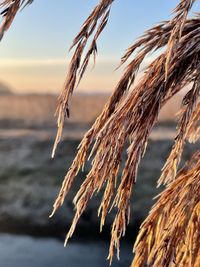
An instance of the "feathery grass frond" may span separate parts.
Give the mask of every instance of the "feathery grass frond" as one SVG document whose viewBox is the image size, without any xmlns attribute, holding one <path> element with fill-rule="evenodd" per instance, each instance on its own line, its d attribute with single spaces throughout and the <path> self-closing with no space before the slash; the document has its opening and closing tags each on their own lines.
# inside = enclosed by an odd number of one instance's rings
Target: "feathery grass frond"
<svg viewBox="0 0 200 267">
<path fill-rule="evenodd" d="M 177 136 L 174 147 L 168 160 L 169 164 L 165 166 L 163 174 L 160 180 L 166 183 L 171 181 L 166 173 L 172 174 L 171 166 L 178 166 L 179 158 L 179 152 L 182 151 L 184 141 L 187 135 L 187 125 L 191 123 L 193 113 L 197 106 L 199 94 L 199 76 L 200 56 L 199 58 L 200 47 L 198 44 L 200 40 L 199 23 L 199 17 L 193 20 L 187 20 L 182 31 L 182 35 L 177 45 L 176 52 L 176 56 L 172 60 L 168 72 L 168 80 L 165 79 L 165 71 L 166 57 L 168 52 L 167 46 L 171 30 L 169 26 L 165 27 L 161 23 L 157 28 L 157 32 L 155 27 L 146 33 L 137 45 L 141 43 L 142 47 L 138 54 L 128 65 L 114 92 L 104 110 L 93 126 L 85 136 L 79 148 L 78 153 L 63 182 L 61 190 L 55 202 L 52 216 L 63 203 L 76 175 L 87 159 L 89 147 L 93 146 L 91 154 L 93 158 L 91 169 L 76 195 L 74 201 L 76 211 L 72 225 L 66 238 L 66 242 L 72 235 L 79 219 L 93 195 L 106 187 L 99 211 L 101 215 L 101 228 L 102 228 L 108 211 L 113 207 L 117 207 L 117 212 L 112 227 L 110 248 L 108 258 L 111 262 L 116 247 L 119 254 L 119 240 L 125 233 L 126 226 L 129 220 L 130 214 L 130 210 L 129 206 L 132 193 L 133 186 L 136 181 L 138 165 L 145 151 L 149 136 L 152 129 L 157 120 L 158 115 L 161 108 L 169 99 L 186 85 L 193 84 L 191 91 L 185 99 L 185 109 L 180 120 Z M 140 81 L 128 94 L 124 95 L 129 89 L 133 82 L 137 70 L 147 53 L 159 47 L 166 47 L 166 51 L 160 55 L 149 65 Z M 127 158 L 118 187 L 116 182 L 118 171 L 121 161 L 121 155 L 126 143 L 130 137 L 132 141 L 127 151 Z M 146 38 L 152 33 L 152 38 Z M 160 43 L 156 41 L 159 35 Z M 174 169 L 174 177 L 176 174 L 176 169 Z M 165 25 L 169 25 L 168 21 Z"/>
<path fill-rule="evenodd" d="M 77 36 L 75 38 L 71 47 L 71 48 L 75 47 L 75 51 L 71 61 L 69 69 L 65 83 L 62 91 L 59 98 L 59 104 L 57 110 L 57 121 L 58 129 L 52 153 L 52 157 L 54 157 L 57 146 L 60 141 L 62 134 L 64 123 L 66 116 L 69 116 L 69 101 L 72 94 L 77 83 L 79 83 L 84 74 L 89 62 L 90 58 L 92 54 L 96 57 L 97 49 L 97 40 L 107 23 L 110 11 L 111 4 L 115 1 L 113 0 L 101 0 L 99 4 L 95 8 L 86 20 Z M 170 37 L 168 40 L 168 46 L 166 55 L 165 72 L 165 80 L 167 77 L 168 69 L 171 62 L 172 51 L 175 54 L 175 49 L 177 42 L 180 38 L 186 21 L 187 16 L 193 4 L 197 0 L 181 0 L 180 4 L 174 9 L 175 17 L 168 23 L 173 26 L 170 32 Z M 135 72 L 143 60 L 143 56 L 147 55 L 154 47 L 155 49 L 155 43 L 152 43 L 142 52 L 138 56 L 133 63 L 135 66 Z M 84 50 L 89 38 L 95 30 L 97 28 L 95 35 L 92 41 L 84 59 L 82 63 L 81 62 Z M 130 84 L 134 81 L 135 74 L 133 71 L 132 75 L 124 73 L 130 78 L 128 79 L 132 78 L 132 82 Z M 122 57 L 122 63 L 126 61 L 128 56 L 127 53 L 123 59 Z M 122 91 L 119 95 L 123 95 L 123 89 Z M 98 25 L 98 21 L 101 19 L 99 26 Z M 135 48 L 139 46 L 137 43 Z M 137 59 L 138 61 L 136 65 Z"/>
<path fill-rule="evenodd" d="M 169 183 L 175 179 L 177 170 L 177 167 L 181 159 L 181 157 L 183 150 L 184 143 L 189 131 L 190 125 L 194 123 L 193 112 L 195 112 L 197 107 L 196 107 L 198 102 L 199 104 L 200 88 L 200 68 L 198 67 L 196 71 L 197 73 L 192 89 L 189 92 L 184 99 L 186 107 L 185 107 L 181 117 L 180 122 L 178 126 L 178 131 L 177 135 L 175 139 L 175 143 L 168 158 L 164 167 L 163 170 L 162 174 L 157 185 Z"/>
<path fill-rule="evenodd" d="M 198 140 L 200 139 L 200 102 L 197 107 L 194 112 L 193 112 L 191 121 L 188 126 L 187 134 L 187 138 L 190 143 L 194 143 Z"/>
<path fill-rule="evenodd" d="M 75 87 L 80 81 L 87 68 L 91 56 L 93 55 L 95 60 L 97 52 L 97 41 L 99 37 L 106 25 L 108 21 L 111 6 L 114 0 L 101 0 L 99 4 L 97 5 L 83 24 L 81 30 L 75 38 L 71 47 L 76 49 L 72 57 L 66 79 L 63 89 L 59 97 L 59 102 L 58 107 L 56 113 L 58 117 L 57 120 L 58 129 L 52 153 L 52 157 L 54 157 L 56 148 L 61 138 L 64 122 L 67 115 L 69 118 L 69 102 L 72 95 Z M 86 49 L 86 46 L 89 41 L 89 38 L 94 34 L 92 40 L 84 58 L 83 59 L 83 54 Z"/>
<path fill-rule="evenodd" d="M 199 174 L 200 170 L 200 152 L 196 153 L 192 159 L 181 171 L 177 172 L 186 140 L 194 142 L 200 138 L 200 127 L 199 123 L 200 105 L 200 13 L 192 19 L 188 19 L 188 15 L 196 0 L 181 0 L 174 11 L 174 16 L 171 20 L 162 22 L 149 30 L 129 48 L 121 59 L 120 66 L 130 60 L 122 76 L 102 112 L 91 128 L 85 135 L 79 146 L 77 154 L 62 184 L 61 189 L 53 207 L 52 216 L 63 203 L 71 187 L 76 176 L 88 158 L 92 158 L 90 170 L 74 198 L 75 214 L 71 227 L 66 237 L 65 244 L 72 235 L 79 219 L 93 195 L 102 190 L 104 192 L 98 213 L 101 217 L 101 231 L 108 213 L 115 206 L 116 214 L 112 225 L 110 246 L 108 258 L 111 262 L 116 249 L 119 257 L 120 239 L 125 233 L 130 217 L 130 204 L 133 188 L 136 181 L 138 167 L 141 159 L 145 152 L 150 133 L 157 120 L 160 110 L 172 97 L 186 86 L 191 86 L 190 90 L 185 96 L 183 100 L 177 132 L 173 147 L 164 167 L 158 183 L 167 185 L 166 189 L 161 195 L 158 202 L 153 208 L 149 216 L 143 224 L 135 246 L 136 255 L 132 265 L 136 267 L 151 266 L 185 266 L 198 267 L 200 260 L 200 200 L 199 196 L 200 188 Z M 71 48 L 75 49 L 63 89 L 60 95 L 57 111 L 58 130 L 52 154 L 54 156 L 56 147 L 61 138 L 65 117 L 69 115 L 69 102 L 75 88 L 83 77 L 92 55 L 96 57 L 98 39 L 107 24 L 113 0 L 101 0 L 84 23 L 80 31 L 74 40 Z M 0 28 L 0 39 L 11 24 L 18 10 L 22 7 L 33 2 L 33 0 L 5 0 L 0 3 L 0 11 L 4 19 Z M 146 56 L 158 50 L 160 54 L 149 64 L 138 83 L 134 83 L 138 71 Z M 128 140 L 131 140 L 127 152 L 127 157 L 121 177 L 118 179 L 122 153 Z M 136 55 L 130 59 L 136 50 Z M 85 48 L 89 43 L 89 49 Z"/>
<path fill-rule="evenodd" d="M 24 7 L 27 5 L 31 4 L 34 1 L 32 0 L 4 0 L 0 2 L 0 13 L 3 17 L 3 21 L 0 27 L 0 40 L 1 40 L 5 32 L 6 31 L 8 30 L 12 23 L 15 16 L 19 10 L 19 9 Z"/>
<path fill-rule="evenodd" d="M 173 182 L 162 192 L 147 218 L 142 225 L 134 247 L 135 256 L 132 265 L 133 267 L 156 266 L 169 266 L 198 267 L 200 262 L 200 194 L 200 151 L 198 151 L 186 165 L 177 175 L 176 180 Z"/>
<path fill-rule="evenodd" d="M 185 23 L 187 19 L 188 14 L 191 9 L 193 5 L 196 0 L 180 0 L 180 2 L 174 10 L 175 15 L 173 19 L 170 21 L 174 26 L 171 32 L 170 37 L 168 41 L 166 57 L 165 70 L 165 78 L 167 81 L 168 74 L 168 70 L 172 61 L 172 59 L 174 56 L 176 57 L 175 53 L 176 55 L 177 50 L 176 50 L 178 42 L 180 41 Z"/>
</svg>

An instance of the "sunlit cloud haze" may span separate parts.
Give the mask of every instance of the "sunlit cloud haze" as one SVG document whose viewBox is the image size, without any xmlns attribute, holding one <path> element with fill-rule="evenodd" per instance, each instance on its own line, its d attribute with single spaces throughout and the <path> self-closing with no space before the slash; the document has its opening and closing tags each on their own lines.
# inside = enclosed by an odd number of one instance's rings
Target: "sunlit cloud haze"
<svg viewBox="0 0 200 267">
<path fill-rule="evenodd" d="M 68 49 L 74 36 L 78 31 L 82 23 L 92 9 L 98 1 L 92 0 L 79 0 L 73 1 L 59 0 L 59 4 L 55 5 L 56 1 L 45 0 L 41 1 L 35 0 L 33 4 L 18 14 L 11 29 L 6 34 L 0 45 L 0 80 L 8 84 L 17 92 L 42 92 L 58 93 L 62 86 L 65 78 L 71 53 L 68 55 Z M 131 0 L 121 1 L 119 0 L 114 3 L 108 25 L 101 37 L 98 46 L 98 56 L 95 68 L 91 65 L 80 85 L 78 91 L 94 92 L 110 92 L 116 84 L 123 69 L 114 71 L 120 62 L 120 58 L 127 47 L 132 44 L 135 39 L 143 33 L 143 31 L 154 25 L 161 20 L 168 19 L 171 11 L 179 1 L 163 1 L 157 0 L 151 1 L 147 0 L 135 1 Z"/>
<path fill-rule="evenodd" d="M 18 92 L 30 92 L 47 93 L 45 92 L 55 93 L 59 91 L 63 84 L 69 64 L 69 60 L 60 58 L 51 58 L 47 59 L 37 58 L 39 59 L 34 58 L 30 59 L 26 58 L 27 59 L 5 59 L 0 62 L 0 70 L 1 76 L 3 81 L 9 81 L 9 84 Z M 87 92 L 98 91 L 106 92 L 112 89 L 117 80 L 118 76 L 121 71 L 113 71 L 117 66 L 119 62 L 113 58 L 107 57 L 99 57 L 95 66 L 91 61 L 91 63 L 86 74 L 86 78 L 82 80 L 80 85 L 78 91 Z"/>
</svg>

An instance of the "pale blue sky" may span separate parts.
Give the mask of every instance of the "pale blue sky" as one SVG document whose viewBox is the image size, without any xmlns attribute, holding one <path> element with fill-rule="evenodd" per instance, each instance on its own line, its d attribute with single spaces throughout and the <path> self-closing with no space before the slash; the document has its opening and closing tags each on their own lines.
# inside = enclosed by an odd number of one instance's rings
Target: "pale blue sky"
<svg viewBox="0 0 200 267">
<path fill-rule="evenodd" d="M 35 0 L 33 4 L 18 14 L 11 28 L 6 34 L 0 45 L 0 80 L 5 81 L 18 91 L 23 91 L 58 92 L 64 80 L 66 69 L 70 56 L 67 52 L 73 38 L 80 28 L 81 24 L 98 1 L 92 0 Z M 178 2 L 177 0 L 116 0 L 113 5 L 108 25 L 101 37 L 98 44 L 99 58 L 95 70 L 89 71 L 80 85 L 80 90 L 94 90 L 101 91 L 112 90 L 119 76 L 119 72 L 114 73 L 113 71 L 125 49 L 146 29 L 161 21 L 169 18 L 172 10 Z"/>
</svg>

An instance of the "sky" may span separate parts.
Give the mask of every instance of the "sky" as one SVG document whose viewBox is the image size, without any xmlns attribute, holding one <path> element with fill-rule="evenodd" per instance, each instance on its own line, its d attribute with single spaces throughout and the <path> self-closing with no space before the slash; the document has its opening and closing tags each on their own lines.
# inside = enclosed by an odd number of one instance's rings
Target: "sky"
<svg viewBox="0 0 200 267">
<path fill-rule="evenodd" d="M 61 0 L 57 1 L 49 0 L 35 0 L 32 4 L 20 12 L 15 19 L 11 28 L 5 35 L 0 44 L 0 81 L 7 84 L 17 92 L 59 93 L 63 85 L 71 55 L 68 51 L 73 38 L 79 30 L 82 24 L 93 8 L 98 2 L 98 0 Z M 146 30 L 159 22 L 170 18 L 171 12 L 178 2 L 177 0 L 115 0 L 111 12 L 108 24 L 102 35 L 98 43 L 98 56 L 95 68 L 90 67 L 79 86 L 78 91 L 91 92 L 108 92 L 112 91 L 120 76 L 122 70 L 114 71 L 119 62 L 121 57 L 126 49 Z"/>
</svg>

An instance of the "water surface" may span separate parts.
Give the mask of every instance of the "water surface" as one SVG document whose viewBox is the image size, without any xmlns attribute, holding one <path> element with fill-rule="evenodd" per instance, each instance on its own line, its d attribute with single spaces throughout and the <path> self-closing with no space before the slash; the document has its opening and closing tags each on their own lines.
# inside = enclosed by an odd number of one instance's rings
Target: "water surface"
<svg viewBox="0 0 200 267">
<path fill-rule="evenodd" d="M 5 267 L 51 267 L 49 266 L 56 267 L 103 267 L 109 266 L 108 261 L 107 263 L 106 258 L 108 251 L 108 244 L 105 242 L 88 242 L 76 243 L 70 242 L 66 248 L 63 247 L 63 243 L 57 240 L 49 238 L 35 238 L 28 236 L 21 236 L 4 234 L 0 234 L 0 266 Z M 127 245 L 123 245 L 123 247 L 121 250 L 121 257 L 120 261 L 114 260 L 112 267 L 124 267 L 130 266 L 131 258 L 131 246 Z"/>
</svg>

